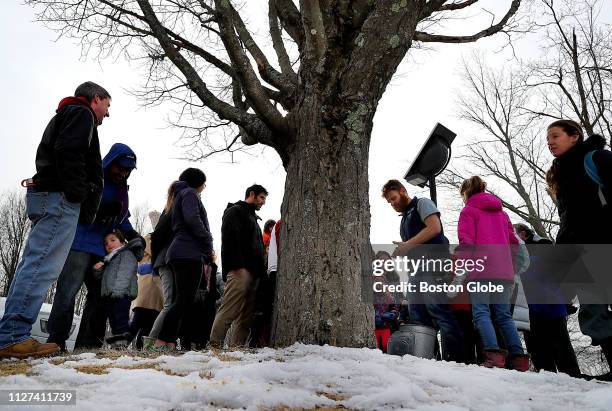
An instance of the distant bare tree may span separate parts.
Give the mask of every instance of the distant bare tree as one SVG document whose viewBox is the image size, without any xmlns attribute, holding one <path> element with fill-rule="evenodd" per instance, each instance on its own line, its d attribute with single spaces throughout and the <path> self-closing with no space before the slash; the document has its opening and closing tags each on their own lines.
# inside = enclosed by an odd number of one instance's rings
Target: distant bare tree
<svg viewBox="0 0 612 411">
<path fill-rule="evenodd" d="M 152 228 L 154 229 L 157 225 L 159 221 L 161 214 L 160 212 L 156 210 L 153 210 L 149 212 L 148 215 L 150 222 Z"/>
<path fill-rule="evenodd" d="M 148 203 L 144 203 L 138 205 L 131 210 L 131 220 L 133 227 L 139 234 L 144 235 L 152 231 L 151 222 L 149 215 L 149 207 Z"/>
<path fill-rule="evenodd" d="M 44 301 L 44 303 L 51 304 L 52 304 L 56 293 L 57 285 L 57 281 L 54 281 L 50 287 L 47 291 Z"/>
<path fill-rule="evenodd" d="M 541 58 L 528 64 L 529 72 L 528 85 L 535 87 L 539 101 L 535 104 L 531 104 L 525 109 L 536 116 L 550 121 L 561 118 L 571 118 L 580 122 L 589 136 L 595 133 L 612 135 L 612 44 L 610 40 L 612 36 L 612 22 L 603 22 L 600 13 L 603 1 L 599 0 L 540 0 L 542 7 L 542 21 L 541 25 L 544 29 L 543 54 Z"/>
<path fill-rule="evenodd" d="M 557 209 L 546 192 L 545 175 L 551 161 L 543 134 L 547 124 L 556 119 L 571 118 L 580 122 L 588 134 L 599 133 L 612 136 L 612 46 L 609 40 L 612 36 L 612 27 L 601 21 L 599 14 L 602 4 L 601 0 L 539 0 L 539 23 L 541 39 L 544 45 L 541 57 L 533 61 L 528 61 L 512 71 L 487 67 L 478 57 L 471 64 L 464 64 L 465 91 L 459 96 L 460 117 L 478 128 L 482 133 L 466 141 L 463 153 L 456 157 L 448 171 L 441 177 L 440 185 L 456 189 L 464 178 L 474 175 L 484 176 L 490 184 L 490 188 L 502 200 L 504 207 L 531 225 L 539 235 L 554 238 L 558 225 Z M 459 159 L 463 165 L 456 167 Z"/>
<path fill-rule="evenodd" d="M 483 136 L 469 138 L 463 148 L 463 153 L 455 157 L 453 165 L 441 176 L 440 185 L 458 189 L 463 179 L 472 175 L 482 176 L 489 184 L 488 188 L 498 196 L 506 208 L 531 225 L 539 235 L 550 237 L 558 223 L 554 204 L 546 193 L 545 174 L 550 159 L 541 135 L 542 122 L 533 116 L 526 114 L 523 108 L 530 96 L 530 90 L 524 86 L 524 81 L 519 73 L 502 70 L 494 70 L 486 67 L 480 58 L 475 57 L 472 64 L 464 63 L 465 90 L 459 97 L 460 117 L 484 132 Z M 455 166 L 459 161 L 462 166 Z"/>
<path fill-rule="evenodd" d="M 6 296 L 18 265 L 26 241 L 30 226 L 26 210 L 25 199 L 22 193 L 14 191 L 1 193 L 0 202 L 0 258 L 1 280 L 0 295 Z"/>
</svg>

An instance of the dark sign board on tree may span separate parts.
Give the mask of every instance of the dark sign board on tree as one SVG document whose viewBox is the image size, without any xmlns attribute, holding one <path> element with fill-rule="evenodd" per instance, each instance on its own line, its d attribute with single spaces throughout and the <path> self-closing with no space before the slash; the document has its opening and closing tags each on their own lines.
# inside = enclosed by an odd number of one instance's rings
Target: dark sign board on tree
<svg viewBox="0 0 612 411">
<path fill-rule="evenodd" d="M 403 178 L 410 184 L 422 187 L 429 186 L 432 201 L 437 203 L 435 181 L 435 177 L 441 173 L 449 163 L 451 156 L 451 146 L 456 134 L 438 122 L 420 150 L 417 156 Z"/>
</svg>

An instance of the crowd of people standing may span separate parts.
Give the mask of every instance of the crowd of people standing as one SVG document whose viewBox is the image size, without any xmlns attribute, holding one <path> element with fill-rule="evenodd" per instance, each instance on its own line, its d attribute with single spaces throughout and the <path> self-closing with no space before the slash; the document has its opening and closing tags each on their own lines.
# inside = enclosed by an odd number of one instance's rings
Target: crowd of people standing
<svg viewBox="0 0 612 411">
<path fill-rule="evenodd" d="M 512 225 L 500 199 L 488 191 L 486 183 L 477 175 L 463 181 L 459 191 L 464 203 L 457 227 L 459 246 L 456 251 L 485 249 L 492 246 L 507 246 L 488 254 L 487 268 L 480 272 L 473 270 L 462 280 L 479 281 L 500 285 L 503 292 L 464 292 L 458 296 L 438 293 L 410 293 L 409 319 L 411 323 L 434 327 L 441 333 L 443 359 L 525 371 L 530 368 L 530 358 L 535 369 L 566 373 L 575 377 L 583 377 L 567 329 L 567 317 L 576 308 L 554 286 L 554 273 L 544 273 L 545 267 L 534 256 L 530 257 L 523 244 L 553 244 L 550 240 L 535 235 L 534 230 L 525 224 Z M 605 141 L 601 136 L 593 135 L 585 139 L 580 124 L 570 120 L 557 120 L 547 127 L 547 144 L 554 159 L 546 178 L 549 192 L 558 209 L 560 222 L 556 245 L 612 244 L 612 214 L 608 202 L 612 180 L 612 152 L 604 149 Z M 441 213 L 433 202 L 426 198 L 410 197 L 402 183 L 391 179 L 383 186 L 382 195 L 402 217 L 400 228 L 402 242 L 398 242 L 394 255 L 406 255 L 417 245 L 448 245 L 441 221 Z M 580 302 L 578 317 L 581 332 L 590 337 L 593 345 L 599 346 L 612 370 L 612 315 L 610 293 L 605 286 L 593 295 L 593 290 L 578 284 L 573 293 Z M 418 273 L 418 281 L 434 283 L 444 281 L 440 273 Z M 524 331 L 527 354 L 519 336 L 519 327 Z M 612 372 L 597 378 L 612 381 Z M 524 308 L 522 321 L 516 321 L 516 314 Z M 392 322 L 398 321 L 399 315 L 388 315 Z M 382 313 L 396 311 L 395 307 L 391 305 Z M 466 322 L 465 311 L 472 312 Z M 380 327 L 389 327 L 389 323 L 382 322 Z M 523 304 L 516 296 L 523 294 Z"/>
<path fill-rule="evenodd" d="M 221 279 L 217 278 L 217 262 L 207 213 L 201 199 L 206 186 L 206 174 L 198 168 L 187 168 L 169 185 L 165 206 L 152 233 L 145 238 L 130 225 L 128 179 L 137 164 L 136 154 L 125 144 L 116 143 L 102 160 L 97 130 L 109 112 L 111 96 L 103 87 L 88 81 L 77 88 L 74 96 L 62 99 L 38 146 L 35 177 L 21 182 L 27 189 L 27 212 L 33 225 L 0 321 L 0 358 L 46 356 L 65 349 L 73 318 L 76 295 L 83 284 L 87 287 L 87 297 L 75 348 L 98 348 L 106 344 L 126 346 L 134 340 L 135 347 L 157 352 L 196 348 L 268 344 L 275 289 L 281 222 L 267 221 L 261 231 L 257 212 L 265 203 L 269 191 L 257 184 L 246 188 L 243 200 L 228 204 L 221 221 Z M 576 377 L 582 376 L 567 332 L 568 300 L 552 304 L 535 303 L 533 294 L 548 284 L 537 263 L 521 245 L 553 242 L 538 237 L 527 224 L 512 224 L 499 198 L 487 191 L 487 183 L 475 175 L 464 181 L 459 192 L 465 204 L 458 223 L 459 248 L 477 245 L 508 245 L 508 253 L 497 253 L 484 272 L 468 274 L 467 281 L 484 280 L 503 286 L 502 293 L 470 292 L 454 296 L 417 292 L 410 295 L 406 309 L 381 297 L 375 304 L 377 329 L 397 330 L 399 320 L 429 326 L 441 332 L 441 359 L 526 371 L 531 368 L 563 372 Z M 612 239 L 612 216 L 607 201 L 612 183 L 612 152 L 604 150 L 605 140 L 595 135 L 585 139 L 580 125 L 570 120 L 558 120 L 547 128 L 547 143 L 554 160 L 546 178 L 551 196 L 557 204 L 561 224 L 555 244 L 609 244 Z M 438 207 L 428 198 L 410 197 L 402 182 L 390 179 L 382 188 L 382 195 L 401 216 L 400 237 L 393 256 L 408 254 L 416 245 L 448 245 Z M 600 347 L 612 366 L 612 314 L 604 291 L 599 304 L 581 304 L 578 316 L 582 332 Z M 57 279 L 57 289 L 47 327 L 50 338 L 42 344 L 29 335 L 48 287 Z M 419 281 L 435 284 L 442 281 L 437 272 L 420 273 Z M 523 316 L 526 353 L 514 318 L 520 311 Z M 217 289 L 221 282 L 225 285 L 222 295 Z M 597 222 L 597 231 L 586 220 Z M 579 299 L 584 290 L 576 289 Z"/>
</svg>

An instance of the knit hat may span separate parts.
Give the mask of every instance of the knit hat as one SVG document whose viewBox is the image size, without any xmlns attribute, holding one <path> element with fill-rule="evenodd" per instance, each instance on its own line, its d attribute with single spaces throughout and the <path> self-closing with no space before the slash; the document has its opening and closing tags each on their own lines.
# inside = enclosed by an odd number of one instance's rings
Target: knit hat
<svg viewBox="0 0 612 411">
<path fill-rule="evenodd" d="M 179 177 L 179 181 L 183 181 L 193 188 L 197 188 L 203 185 L 206 181 L 206 177 L 203 171 L 199 169 L 195 168 L 187 168 L 181 173 Z"/>
</svg>

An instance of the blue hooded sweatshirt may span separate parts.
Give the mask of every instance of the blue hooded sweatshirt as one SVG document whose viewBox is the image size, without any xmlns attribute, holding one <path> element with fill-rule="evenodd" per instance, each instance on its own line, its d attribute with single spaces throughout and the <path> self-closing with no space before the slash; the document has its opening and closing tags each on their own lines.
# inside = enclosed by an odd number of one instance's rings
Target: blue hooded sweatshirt
<svg viewBox="0 0 612 411">
<path fill-rule="evenodd" d="M 119 143 L 115 143 L 103 159 L 102 164 L 104 171 L 104 187 L 101 202 L 107 202 L 120 201 L 122 204 L 121 214 L 117 224 L 110 226 L 94 223 L 90 225 L 84 225 L 78 224 L 75 237 L 72 245 L 71 250 L 84 252 L 96 255 L 102 257 L 106 254 L 103 243 L 105 234 L 114 229 L 118 229 L 125 233 L 134 230 L 129 220 L 130 215 L 129 210 L 129 197 L 128 193 L 129 187 L 126 182 L 120 185 L 112 182 L 108 175 L 110 163 L 122 157 L 131 156 L 135 159 L 137 157 L 131 148 L 124 144 Z"/>
</svg>

